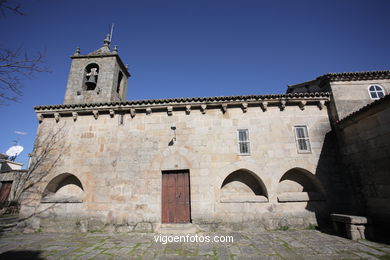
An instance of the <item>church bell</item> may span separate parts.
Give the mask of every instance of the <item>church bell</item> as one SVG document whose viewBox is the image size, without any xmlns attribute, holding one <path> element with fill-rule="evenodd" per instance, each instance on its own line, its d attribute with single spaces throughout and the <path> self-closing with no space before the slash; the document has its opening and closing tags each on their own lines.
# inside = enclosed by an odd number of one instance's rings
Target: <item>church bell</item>
<svg viewBox="0 0 390 260">
<path fill-rule="evenodd" d="M 88 88 L 89 89 L 94 89 L 96 86 L 96 77 L 95 75 L 91 75 L 90 77 L 89 75 L 88 81 L 87 79 L 86 85 Z"/>
</svg>

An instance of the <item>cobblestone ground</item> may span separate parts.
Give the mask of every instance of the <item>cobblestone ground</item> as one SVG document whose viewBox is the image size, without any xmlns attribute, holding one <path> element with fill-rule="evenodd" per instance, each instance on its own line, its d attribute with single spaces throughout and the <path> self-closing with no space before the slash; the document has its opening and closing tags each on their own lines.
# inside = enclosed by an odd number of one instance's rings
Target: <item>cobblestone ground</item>
<svg viewBox="0 0 390 260">
<path fill-rule="evenodd" d="M 52 233 L 14 234 L 3 234 L 0 239 L 0 259 L 138 259 L 317 259 L 390 259 L 390 246 L 376 243 L 365 240 L 353 241 L 312 230 L 302 230 L 278 231 L 253 233 L 243 232 L 233 232 L 226 234 L 205 233 L 197 235 L 228 235 L 234 238 L 234 243 L 172 243 L 162 244 L 154 241 L 155 234 L 141 233 L 117 234 L 95 233 L 62 234 Z"/>
</svg>

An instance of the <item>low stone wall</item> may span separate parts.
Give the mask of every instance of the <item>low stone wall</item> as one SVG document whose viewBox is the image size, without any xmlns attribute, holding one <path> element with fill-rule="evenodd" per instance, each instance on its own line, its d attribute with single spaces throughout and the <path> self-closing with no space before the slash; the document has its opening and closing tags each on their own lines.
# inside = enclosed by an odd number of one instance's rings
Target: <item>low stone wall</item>
<svg viewBox="0 0 390 260">
<path fill-rule="evenodd" d="M 43 216 L 41 215 L 28 218 L 18 224 L 18 228 L 26 232 L 34 232 L 38 231 L 51 232 L 104 232 L 117 233 L 140 232 L 157 232 L 162 223 L 148 222 L 143 221 L 135 223 L 120 223 L 108 222 L 99 217 L 83 216 L 57 216 L 49 215 Z M 293 214 L 264 214 L 256 219 L 233 222 L 226 219 L 214 219 L 213 221 L 198 219 L 192 221 L 198 231 L 259 231 L 283 229 L 295 228 L 302 229 L 318 226 L 320 221 L 329 223 L 328 214 L 319 215 L 312 212 L 301 212 Z"/>
</svg>

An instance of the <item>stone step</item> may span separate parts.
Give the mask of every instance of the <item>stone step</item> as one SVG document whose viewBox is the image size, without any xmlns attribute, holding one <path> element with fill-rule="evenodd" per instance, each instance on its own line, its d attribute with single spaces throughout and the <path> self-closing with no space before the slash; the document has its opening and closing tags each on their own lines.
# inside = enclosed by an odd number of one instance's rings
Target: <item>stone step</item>
<svg viewBox="0 0 390 260">
<path fill-rule="evenodd" d="M 14 219 L 18 219 L 19 215 L 18 217 L 18 214 L 8 214 L 4 215 L 1 215 L 0 218 L 0 222 L 3 220 Z"/>
<path fill-rule="evenodd" d="M 0 228 L 9 228 L 13 227 L 17 225 L 17 222 L 12 222 L 14 223 L 0 223 Z"/>
<path fill-rule="evenodd" d="M 167 224 L 161 224 L 159 228 L 156 229 L 156 233 L 167 234 L 189 234 L 196 233 L 197 231 L 197 229 L 195 225 L 191 223 L 171 223 Z"/>
<path fill-rule="evenodd" d="M 18 217 L 13 217 L 15 218 L 0 219 L 0 225 L 3 224 L 13 223 L 18 222 L 19 217 L 18 219 Z"/>
<path fill-rule="evenodd" d="M 0 226 L 0 232 L 5 233 L 3 232 L 13 231 L 14 229 L 17 225 L 17 223 L 11 223 L 13 224 L 1 225 Z"/>
<path fill-rule="evenodd" d="M 5 232 L 13 230 L 13 228 L 17 226 L 19 218 L 18 215 L 4 215 L 0 217 L 0 230 L 1 232 Z"/>
</svg>

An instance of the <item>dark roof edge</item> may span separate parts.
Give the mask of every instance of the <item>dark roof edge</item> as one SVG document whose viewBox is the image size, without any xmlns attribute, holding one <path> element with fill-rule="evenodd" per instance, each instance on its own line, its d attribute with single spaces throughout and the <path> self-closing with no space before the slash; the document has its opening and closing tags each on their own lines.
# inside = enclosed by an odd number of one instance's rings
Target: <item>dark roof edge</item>
<svg viewBox="0 0 390 260">
<path fill-rule="evenodd" d="M 304 85 L 312 83 L 316 81 L 316 79 L 312 80 L 311 80 L 299 83 L 288 85 L 286 86 L 290 87 L 293 87 L 301 85 Z"/>
<path fill-rule="evenodd" d="M 357 118 L 368 112 L 373 109 L 382 105 L 383 104 L 390 102 L 390 94 L 389 94 L 384 97 L 369 104 L 368 104 L 353 112 L 337 122 L 337 125 L 342 128 L 346 127 L 347 126 L 356 121 Z"/>
<path fill-rule="evenodd" d="M 369 71 L 353 72 L 333 73 L 328 73 L 318 77 L 316 78 L 320 80 L 339 81 L 347 81 L 362 80 L 383 79 L 390 79 L 390 70 L 382 70 L 380 71 Z"/>
<path fill-rule="evenodd" d="M 9 173 L 16 172 L 14 173 L 21 172 L 26 172 L 29 170 L 25 169 L 22 169 L 18 170 L 8 170 L 1 172 L 0 173 L 1 174 Z"/>
<path fill-rule="evenodd" d="M 350 81 L 380 79 L 390 79 L 390 70 L 383 70 L 381 71 L 372 71 L 352 72 L 332 73 L 328 73 L 320 76 L 312 80 L 306 81 L 305 82 L 288 85 L 288 87 L 287 92 L 288 92 L 293 88 L 298 87 L 303 85 L 315 83 L 317 80 L 320 84 L 331 81 Z"/>
<path fill-rule="evenodd" d="M 63 104 L 55 105 L 35 106 L 34 108 L 36 111 L 48 109 L 70 108 L 89 107 L 114 106 L 123 105 L 168 105 L 172 103 L 176 104 L 178 103 L 201 102 L 199 103 L 216 102 L 230 102 L 234 101 L 238 102 L 243 101 L 253 101 L 271 99 L 280 99 L 303 98 L 326 98 L 330 97 L 330 93 L 326 92 L 322 92 L 318 93 L 297 93 L 261 95 L 254 95 L 232 96 L 205 97 L 180 98 L 160 99 L 136 100 L 132 100 L 120 102 L 89 103 L 77 104 Z"/>
</svg>

